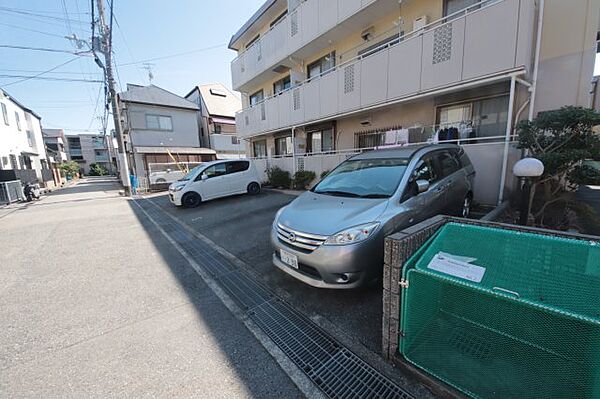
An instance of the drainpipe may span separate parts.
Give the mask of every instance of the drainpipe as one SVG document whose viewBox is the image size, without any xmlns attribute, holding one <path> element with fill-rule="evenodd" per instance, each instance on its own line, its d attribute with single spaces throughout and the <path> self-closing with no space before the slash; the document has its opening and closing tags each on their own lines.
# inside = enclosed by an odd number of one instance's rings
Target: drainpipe
<svg viewBox="0 0 600 399">
<path fill-rule="evenodd" d="M 504 191 L 506 183 L 506 178 L 508 163 L 508 156 L 510 144 L 512 130 L 513 124 L 514 105 L 516 84 L 516 80 L 514 76 L 511 79 L 509 105 L 507 122 L 505 139 L 503 157 L 502 169 L 501 174 L 500 189 L 498 199 L 498 206 L 504 201 Z"/>
<path fill-rule="evenodd" d="M 544 10 L 545 6 L 545 0 L 539 0 L 539 7 L 537 33 L 535 53 L 534 67 L 532 79 L 531 96 L 528 119 L 531 121 L 534 117 L 534 112 L 537 89 L 537 85 L 539 70 L 541 47 L 543 27 Z"/>
<path fill-rule="evenodd" d="M 295 132 L 296 126 L 293 126 L 292 129 L 292 148 L 293 168 L 293 172 L 294 176 L 297 171 L 296 152 L 296 147 Z"/>
</svg>

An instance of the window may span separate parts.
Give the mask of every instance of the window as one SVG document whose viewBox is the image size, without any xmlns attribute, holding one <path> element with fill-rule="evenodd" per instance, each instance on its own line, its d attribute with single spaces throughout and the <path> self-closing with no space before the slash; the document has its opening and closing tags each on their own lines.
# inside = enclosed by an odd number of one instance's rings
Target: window
<svg viewBox="0 0 600 399">
<path fill-rule="evenodd" d="M 445 0 L 444 5 L 444 16 L 447 16 L 464 9 L 477 3 L 481 0 Z"/>
<path fill-rule="evenodd" d="M 146 114 L 146 124 L 147 129 L 152 130 L 160 130 L 171 131 L 173 130 L 172 125 L 172 120 L 170 116 L 165 116 Z"/>
<path fill-rule="evenodd" d="M 11 154 L 9 156 L 10 161 L 11 169 L 16 170 L 14 169 L 18 169 L 17 159 L 15 155 Z"/>
<path fill-rule="evenodd" d="M 202 174 L 198 176 L 201 180 L 201 175 L 207 175 L 209 179 L 210 178 L 221 176 L 227 174 L 226 163 L 222 163 L 211 166 L 204 170 Z"/>
<path fill-rule="evenodd" d="M 27 134 L 27 138 L 29 147 L 33 147 L 34 144 L 33 139 L 33 133 L 31 131 L 27 131 L 26 134 Z"/>
<path fill-rule="evenodd" d="M 291 86 L 291 80 L 290 75 L 287 76 L 277 81 L 273 84 L 273 91 L 274 95 L 276 95 L 290 88 Z"/>
<path fill-rule="evenodd" d="M 219 124 L 215 124 L 214 127 L 214 133 L 217 134 L 221 134 L 222 130 L 222 126 Z"/>
<path fill-rule="evenodd" d="M 324 130 L 308 132 L 307 135 L 307 153 L 317 153 L 330 151 L 334 151 L 334 134 L 333 129 L 324 129 Z"/>
<path fill-rule="evenodd" d="M 249 162 L 247 161 L 235 161 L 233 162 L 228 162 L 226 165 L 227 174 L 237 173 L 245 171 L 249 169 Z"/>
<path fill-rule="evenodd" d="M 9 121 L 8 116 L 6 105 L 3 103 L 1 103 L 2 112 L 5 125 L 9 125 Z"/>
<path fill-rule="evenodd" d="M 275 138 L 275 151 L 276 155 L 291 155 L 292 153 L 292 137 L 290 136 L 285 136 L 287 137 L 283 137 Z"/>
<path fill-rule="evenodd" d="M 421 160 L 416 167 L 409 181 L 405 192 L 401 200 L 404 201 L 417 195 L 418 195 L 418 187 L 416 183 L 419 180 L 425 180 L 432 184 L 438 180 L 437 174 L 435 168 L 432 156 L 427 156 Z"/>
<path fill-rule="evenodd" d="M 266 140 L 259 140 L 261 141 L 256 141 L 252 143 L 254 157 L 266 157 L 267 153 Z"/>
<path fill-rule="evenodd" d="M 231 144 L 234 145 L 239 145 L 240 143 L 240 141 L 238 137 L 236 136 L 231 136 Z"/>
<path fill-rule="evenodd" d="M 336 64 L 335 65 L 336 59 L 336 55 L 335 51 L 327 55 L 312 63 L 308 65 L 307 70 L 307 75 L 308 79 L 319 76 L 333 68 Z"/>
<path fill-rule="evenodd" d="M 460 169 L 460 163 L 458 159 L 452 154 L 446 151 L 440 152 L 435 155 L 437 162 L 438 162 L 439 170 L 443 177 L 446 177 L 454 173 Z"/>
<path fill-rule="evenodd" d="M 358 56 L 367 57 L 380 51 L 385 49 L 384 45 L 388 44 L 391 46 L 396 44 L 400 42 L 400 34 L 397 33 L 385 39 L 366 48 L 358 52 Z"/>
<path fill-rule="evenodd" d="M 253 106 L 263 101 L 264 99 L 264 94 L 263 90 L 259 90 L 250 96 L 249 100 L 250 102 L 250 106 Z"/>
<path fill-rule="evenodd" d="M 276 25 L 280 22 L 286 17 L 288 12 L 287 13 L 287 10 L 280 14 L 272 23 L 271 21 L 270 27 L 272 27 Z"/>
<path fill-rule="evenodd" d="M 355 148 L 372 148 L 380 146 L 385 142 L 385 133 L 380 131 L 372 131 L 368 132 L 361 132 L 355 134 Z"/>
<path fill-rule="evenodd" d="M 344 162 L 323 179 L 313 190 L 314 192 L 329 195 L 348 197 L 387 198 L 395 193 L 402 178 L 406 170 L 409 160 L 400 158 L 384 158 L 382 159 L 365 159 L 349 160 Z"/>
<path fill-rule="evenodd" d="M 21 130 L 21 125 L 19 115 L 17 111 L 15 111 L 15 118 L 17 126 L 17 128 L 20 132 Z"/>
</svg>

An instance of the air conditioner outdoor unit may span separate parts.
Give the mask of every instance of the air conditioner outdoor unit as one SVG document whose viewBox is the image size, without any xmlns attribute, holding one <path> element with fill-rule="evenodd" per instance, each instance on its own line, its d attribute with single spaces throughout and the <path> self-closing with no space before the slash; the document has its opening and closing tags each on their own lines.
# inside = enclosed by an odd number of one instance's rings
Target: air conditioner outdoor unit
<svg viewBox="0 0 600 399">
<path fill-rule="evenodd" d="M 426 15 L 424 15 L 417 18 L 413 21 L 413 30 L 417 30 L 422 29 L 428 24 L 428 16 Z"/>
</svg>

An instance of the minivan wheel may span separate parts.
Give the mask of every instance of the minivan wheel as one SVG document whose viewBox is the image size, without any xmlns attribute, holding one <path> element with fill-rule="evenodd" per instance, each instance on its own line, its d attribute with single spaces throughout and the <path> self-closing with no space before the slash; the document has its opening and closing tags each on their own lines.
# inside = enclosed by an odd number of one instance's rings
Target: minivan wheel
<svg viewBox="0 0 600 399">
<path fill-rule="evenodd" d="M 472 199 L 471 195 L 467 195 L 464 200 L 463 203 L 460 217 L 461 216 L 464 218 L 468 218 L 470 215 L 472 203 Z"/>
<path fill-rule="evenodd" d="M 248 194 L 252 195 L 256 195 L 259 194 L 261 189 L 259 184 L 255 182 L 253 182 L 248 185 L 247 190 Z"/>
<path fill-rule="evenodd" d="M 194 192 L 189 192 L 184 195 L 182 199 L 182 205 L 187 208 L 194 208 L 200 205 L 201 201 L 201 199 L 200 195 Z"/>
</svg>

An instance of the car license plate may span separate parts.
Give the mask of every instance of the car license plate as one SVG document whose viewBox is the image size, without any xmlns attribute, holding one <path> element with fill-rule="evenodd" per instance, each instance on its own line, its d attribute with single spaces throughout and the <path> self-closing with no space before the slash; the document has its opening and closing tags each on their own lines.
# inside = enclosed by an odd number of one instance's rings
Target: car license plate
<svg viewBox="0 0 600 399">
<path fill-rule="evenodd" d="M 288 265 L 295 269 L 298 269 L 298 261 L 297 256 L 284 250 L 280 250 L 280 255 L 282 262 L 283 262 Z"/>
</svg>

